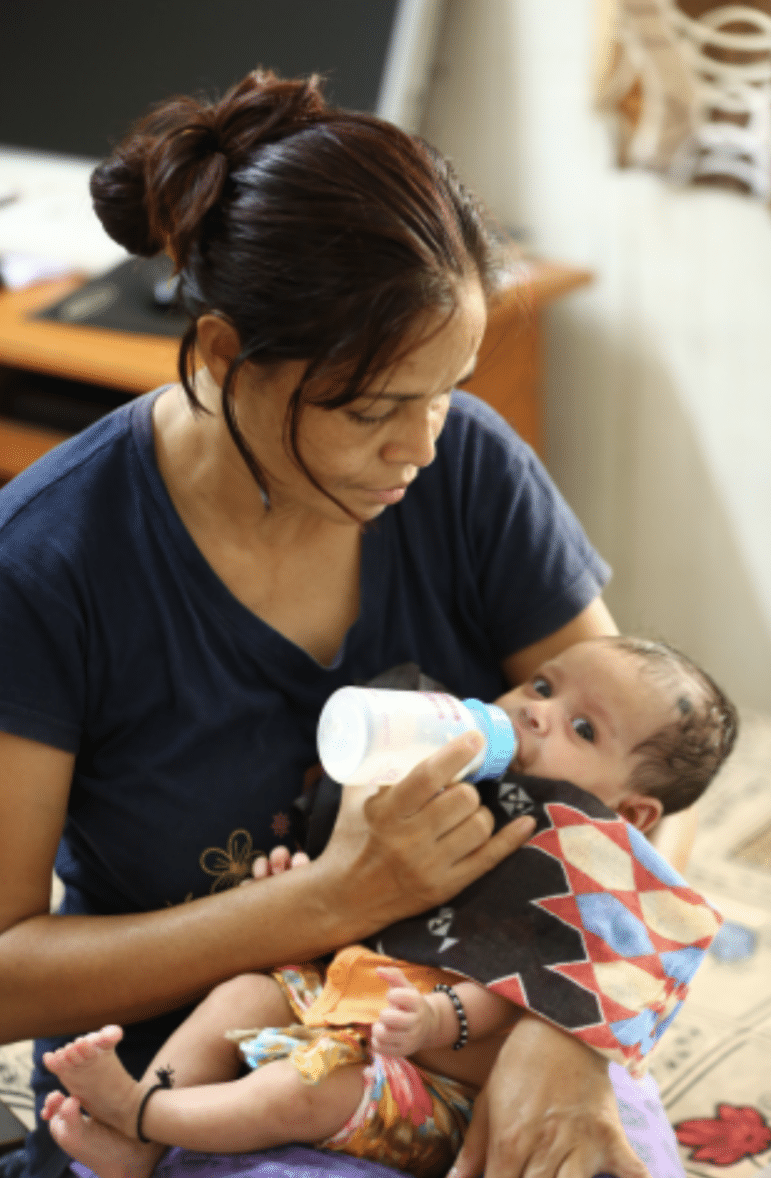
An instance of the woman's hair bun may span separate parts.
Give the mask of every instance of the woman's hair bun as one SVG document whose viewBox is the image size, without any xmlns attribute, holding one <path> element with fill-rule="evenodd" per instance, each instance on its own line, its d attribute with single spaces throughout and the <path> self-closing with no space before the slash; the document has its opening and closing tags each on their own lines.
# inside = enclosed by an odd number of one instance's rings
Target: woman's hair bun
<svg viewBox="0 0 771 1178">
<path fill-rule="evenodd" d="M 260 146 L 277 141 L 322 120 L 329 114 L 317 76 L 301 80 L 280 80 L 270 71 L 255 70 L 215 102 L 180 96 L 161 103 L 135 125 L 113 154 L 96 168 L 90 182 L 95 210 L 108 234 L 132 253 L 148 257 L 166 248 L 180 269 L 197 239 L 205 216 L 220 201 L 229 173 L 246 163 Z"/>
</svg>

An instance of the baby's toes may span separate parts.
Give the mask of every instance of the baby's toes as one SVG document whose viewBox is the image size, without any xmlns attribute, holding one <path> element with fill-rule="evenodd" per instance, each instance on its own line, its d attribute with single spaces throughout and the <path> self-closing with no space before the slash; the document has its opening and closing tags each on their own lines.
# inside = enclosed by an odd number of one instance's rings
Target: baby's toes
<svg viewBox="0 0 771 1178">
<path fill-rule="evenodd" d="M 114 1024 L 110 1024 L 103 1027 L 98 1031 L 91 1033 L 87 1038 L 90 1044 L 101 1051 L 112 1050 L 123 1037 L 123 1029 L 119 1026 Z"/>
<path fill-rule="evenodd" d="M 75 1066 L 87 1062 L 97 1054 L 97 1046 L 91 1034 L 78 1038 L 60 1050 L 63 1065 Z"/>
<path fill-rule="evenodd" d="M 44 1065 L 51 1071 L 55 1073 L 68 1065 L 70 1050 L 75 1044 L 70 1043 L 65 1046 L 50 1052 L 45 1052 L 42 1057 Z"/>
<path fill-rule="evenodd" d="M 60 1091 L 55 1091 L 48 1094 L 45 1100 L 41 1113 L 42 1119 L 47 1120 L 56 1115 L 66 1098 L 65 1094 Z"/>
</svg>

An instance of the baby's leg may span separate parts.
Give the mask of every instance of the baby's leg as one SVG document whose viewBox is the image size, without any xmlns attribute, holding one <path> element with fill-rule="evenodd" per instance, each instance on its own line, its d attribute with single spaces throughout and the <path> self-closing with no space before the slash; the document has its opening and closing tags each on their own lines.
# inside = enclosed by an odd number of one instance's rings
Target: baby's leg
<svg viewBox="0 0 771 1178">
<path fill-rule="evenodd" d="M 364 1064 L 347 1065 L 336 1070 L 315 1086 L 305 1083 L 290 1060 L 276 1060 L 230 1083 L 199 1086 L 181 1089 L 158 1089 L 148 1100 L 142 1117 L 144 1132 L 152 1140 L 189 1149 L 213 1152 L 247 1152 L 295 1142 L 316 1143 L 338 1132 L 359 1106 L 364 1089 Z M 123 1125 L 124 1131 L 131 1128 L 132 1109 Z"/>
<path fill-rule="evenodd" d="M 168 1071 L 176 1087 L 234 1079 L 241 1069 L 237 1046 L 223 1036 L 225 1031 L 235 1025 L 287 1025 L 293 1018 L 290 1007 L 274 979 L 265 975 L 251 974 L 238 977 L 215 988 L 174 1032 L 152 1062 L 141 1081 L 135 1081 L 124 1068 L 114 1050 L 123 1033 L 120 1027 L 109 1027 L 80 1038 L 58 1050 L 44 1054 L 43 1062 L 91 1115 L 108 1124 L 115 1126 L 127 1104 L 138 1103 L 149 1087 L 158 1082 L 158 1071 Z"/>
<path fill-rule="evenodd" d="M 210 992 L 172 1034 L 149 1065 L 142 1079 L 145 1088 L 157 1082 L 159 1070 L 172 1070 L 174 1087 L 184 1087 L 233 1079 L 243 1070 L 237 1044 L 225 1038 L 225 1032 L 236 1027 L 241 1028 L 284 1027 L 297 1021 L 279 985 L 272 976 L 254 973 L 241 975 L 219 985 Z"/>
<path fill-rule="evenodd" d="M 350 1065 L 336 1070 L 317 1085 L 306 1085 L 289 1060 L 277 1060 L 233 1082 L 176 1089 L 160 1088 L 151 1094 L 143 1110 L 143 1131 L 152 1141 L 146 1145 L 133 1137 L 142 1087 L 135 1082 L 122 1111 L 115 1107 L 115 1127 L 82 1116 L 78 1099 L 58 1093 L 50 1096 L 48 1116 L 55 1139 L 70 1156 L 90 1167 L 101 1178 L 149 1178 L 168 1144 L 193 1150 L 228 1153 L 247 1152 L 295 1142 L 317 1143 L 337 1133 L 355 1112 L 364 1091 L 364 1064 Z"/>
<path fill-rule="evenodd" d="M 67 1153 L 88 1165 L 105 1178 L 122 1178 L 129 1174 L 142 1178 L 152 1172 L 163 1151 L 157 1145 L 140 1143 L 135 1136 L 136 1124 L 130 1127 L 126 1139 L 106 1127 L 123 1125 L 127 1109 L 135 1109 L 135 1117 L 145 1092 L 158 1081 L 158 1068 L 172 1070 L 176 1084 L 201 1084 L 233 1079 L 241 1070 L 237 1046 L 224 1038 L 224 1032 L 235 1024 L 245 1026 L 284 1025 L 292 1021 L 292 1012 L 275 980 L 262 974 L 240 976 L 215 988 L 172 1035 L 151 1064 L 141 1082 L 136 1082 L 123 1067 L 113 1049 L 123 1036 L 120 1027 L 107 1027 L 43 1057 L 47 1067 L 55 1073 L 76 1100 L 65 1101 L 62 1093 L 51 1093 L 42 1112 L 56 1141 Z M 97 1120 L 83 1120 L 80 1103 Z"/>
</svg>

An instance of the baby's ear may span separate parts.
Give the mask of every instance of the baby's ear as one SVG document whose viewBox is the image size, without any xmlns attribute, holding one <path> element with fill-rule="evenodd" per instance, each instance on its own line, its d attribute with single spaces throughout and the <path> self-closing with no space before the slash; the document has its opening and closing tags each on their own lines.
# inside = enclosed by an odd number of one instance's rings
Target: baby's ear
<svg viewBox="0 0 771 1178">
<path fill-rule="evenodd" d="M 618 805 L 618 811 L 624 819 L 643 833 L 649 831 L 661 818 L 663 811 L 663 805 L 659 798 L 634 793 L 630 793 Z"/>
</svg>

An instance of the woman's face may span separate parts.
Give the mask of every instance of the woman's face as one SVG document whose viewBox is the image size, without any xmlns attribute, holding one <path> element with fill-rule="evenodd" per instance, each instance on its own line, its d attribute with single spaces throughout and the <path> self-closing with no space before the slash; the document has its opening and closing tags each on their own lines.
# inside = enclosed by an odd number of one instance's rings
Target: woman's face
<svg viewBox="0 0 771 1178">
<path fill-rule="evenodd" d="M 365 522 L 376 518 L 388 506 L 400 502 L 422 467 L 433 461 L 436 443 L 448 411 L 451 390 L 473 369 L 486 324 L 486 304 L 479 282 L 469 280 L 461 287 L 456 311 L 448 321 L 444 312 L 427 316 L 417 337 L 425 340 L 373 381 L 369 389 L 355 401 L 332 411 L 309 403 L 301 409 L 297 448 L 309 471 L 322 487 L 352 514 L 342 511 L 310 482 L 288 450 L 283 436 L 288 401 L 304 374 L 304 362 L 289 362 L 259 376 L 236 402 L 237 422 L 266 475 L 272 506 L 306 509 L 339 523 Z M 325 390 L 310 386 L 311 397 Z"/>
</svg>

